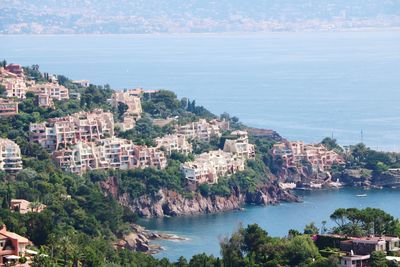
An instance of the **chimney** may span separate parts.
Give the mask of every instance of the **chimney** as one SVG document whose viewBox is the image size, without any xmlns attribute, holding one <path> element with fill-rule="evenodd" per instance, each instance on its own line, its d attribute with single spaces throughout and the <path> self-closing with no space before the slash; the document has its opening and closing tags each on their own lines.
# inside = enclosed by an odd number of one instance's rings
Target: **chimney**
<svg viewBox="0 0 400 267">
<path fill-rule="evenodd" d="M 6 233 L 7 231 L 6 225 L 4 224 L 3 223 L 1 230 L 0 228 L 0 233 Z"/>
</svg>

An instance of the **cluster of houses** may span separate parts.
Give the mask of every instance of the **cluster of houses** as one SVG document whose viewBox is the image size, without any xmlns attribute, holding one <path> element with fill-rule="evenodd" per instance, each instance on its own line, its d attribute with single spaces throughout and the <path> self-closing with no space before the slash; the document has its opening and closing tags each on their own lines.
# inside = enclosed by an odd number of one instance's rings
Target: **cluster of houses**
<svg viewBox="0 0 400 267">
<path fill-rule="evenodd" d="M 91 170 L 104 169 L 126 169 L 152 167 L 163 169 L 168 165 L 165 154 L 170 155 L 174 151 L 187 155 L 193 151 L 192 141 L 209 142 L 222 136 L 222 131 L 229 131 L 229 122 L 216 120 L 207 121 L 203 119 L 182 125 L 176 126 L 175 134 L 168 135 L 155 139 L 156 147 L 150 147 L 137 145 L 128 140 L 114 137 L 114 127 L 116 126 L 125 131 L 133 128 L 142 114 L 141 96 L 145 94 L 152 95 L 156 90 L 131 89 L 123 91 L 115 92 L 109 102 L 111 106 L 118 110 L 121 104 L 125 105 L 123 114 L 119 114 L 121 123 L 115 123 L 113 114 L 99 109 L 88 112 L 80 112 L 60 118 L 54 118 L 38 123 L 31 123 L 29 131 L 30 141 L 38 143 L 50 152 L 54 161 L 59 165 L 62 170 L 78 174 Z M 219 177 L 228 175 L 244 169 L 245 160 L 254 158 L 255 154 L 254 145 L 249 144 L 247 132 L 239 131 L 234 131 L 226 142 L 223 150 L 212 151 L 195 156 L 195 161 L 182 164 L 181 168 L 187 179 L 199 183 L 216 183 Z M 0 84 L 4 86 L 7 99 L 0 98 L 0 116 L 10 116 L 18 113 L 18 100 L 26 99 L 26 93 L 31 92 L 37 96 L 37 104 L 41 107 L 54 107 L 53 100 L 63 101 L 72 97 L 68 89 L 59 84 L 56 76 L 45 74 L 46 83 L 37 83 L 32 79 L 25 76 L 23 68 L 17 64 L 10 64 L 0 69 Z M 0 146 L 1 151 L 0 160 L 0 169 L 8 171 L 17 171 L 22 169 L 22 163 L 20 150 L 17 144 L 8 139 L 0 139 Z M 72 82 L 84 87 L 90 85 L 87 80 Z"/>
<path fill-rule="evenodd" d="M 399 255 L 400 249 L 400 240 L 398 237 L 390 236 L 376 236 L 354 237 L 349 237 L 341 235 L 315 235 L 313 238 L 319 248 L 326 248 L 324 247 L 335 248 L 341 252 L 340 263 L 340 267 L 364 267 L 371 266 L 371 254 L 376 251 L 380 251 L 387 255 L 386 259 L 391 261 L 400 262 L 400 257 L 394 255 Z"/>
<path fill-rule="evenodd" d="M 345 162 L 341 155 L 332 150 L 328 150 L 324 145 L 320 144 L 306 144 L 301 141 L 291 141 L 287 142 L 281 142 L 273 145 L 271 153 L 275 160 L 279 157 L 282 161 L 282 169 L 286 170 L 291 169 L 297 170 L 297 173 L 302 173 L 304 164 L 307 163 L 311 166 L 311 172 L 316 174 L 321 173 L 328 173 L 331 169 L 334 164 L 344 164 Z"/>
<path fill-rule="evenodd" d="M 18 113 L 18 105 L 17 100 L 22 100 L 26 98 L 26 94 L 30 92 L 37 96 L 37 102 L 38 106 L 46 108 L 54 106 L 53 100 L 58 100 L 60 101 L 69 99 L 69 89 L 59 84 L 56 75 L 45 75 L 47 82 L 43 83 L 36 83 L 35 80 L 25 76 L 23 69 L 19 64 L 10 64 L 0 68 L 0 83 L 5 89 L 4 95 L 11 100 L 2 100 L 0 103 L 0 115 L 6 116 L 13 115 Z"/>
<path fill-rule="evenodd" d="M 149 147 L 141 145 L 135 145 L 129 140 L 118 138 L 114 136 L 114 121 L 113 114 L 99 109 L 88 112 L 80 112 L 65 117 L 50 119 L 47 121 L 39 123 L 31 123 L 29 132 L 30 141 L 39 143 L 44 148 L 51 152 L 53 160 L 65 171 L 80 174 L 90 170 L 107 169 L 130 169 L 140 167 L 156 167 L 161 169 L 165 168 L 167 164 L 164 152 L 155 147 Z"/>
<path fill-rule="evenodd" d="M 210 151 L 196 156 L 194 161 L 187 162 L 183 163 L 181 167 L 186 179 L 197 184 L 207 183 L 212 184 L 217 183 L 220 177 L 228 176 L 237 172 L 245 170 L 245 161 L 249 159 L 254 159 L 255 155 L 255 147 L 248 142 L 248 136 L 246 131 L 233 131 L 231 135 L 233 139 L 226 139 L 223 150 Z M 205 136 L 201 135 L 201 139 Z"/>
</svg>

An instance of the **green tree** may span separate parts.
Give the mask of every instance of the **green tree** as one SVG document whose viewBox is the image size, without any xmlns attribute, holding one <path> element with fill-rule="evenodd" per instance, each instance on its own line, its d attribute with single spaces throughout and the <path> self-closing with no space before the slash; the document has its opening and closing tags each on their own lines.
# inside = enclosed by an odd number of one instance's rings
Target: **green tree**
<svg viewBox="0 0 400 267">
<path fill-rule="evenodd" d="M 290 240 L 286 252 L 286 256 L 289 262 L 290 266 L 295 266 L 308 261 L 319 258 L 320 256 L 318 249 L 315 245 L 311 238 L 307 236 L 296 236 Z"/>
<path fill-rule="evenodd" d="M 319 228 L 316 226 L 314 222 L 310 222 L 312 223 L 307 224 L 304 229 L 304 234 L 312 235 L 313 234 L 318 234 L 319 232 Z"/>
<path fill-rule="evenodd" d="M 384 252 L 380 251 L 375 251 L 371 253 L 371 266 L 374 267 L 387 267 L 388 265 L 387 266 L 386 256 Z"/>
</svg>

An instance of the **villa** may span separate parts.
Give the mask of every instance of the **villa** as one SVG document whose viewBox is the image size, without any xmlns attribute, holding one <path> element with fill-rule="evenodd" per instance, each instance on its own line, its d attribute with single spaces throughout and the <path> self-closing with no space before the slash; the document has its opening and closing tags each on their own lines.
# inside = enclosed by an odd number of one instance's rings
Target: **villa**
<svg viewBox="0 0 400 267">
<path fill-rule="evenodd" d="M 46 205 L 39 203 L 36 204 L 31 202 L 24 199 L 11 199 L 10 205 L 10 209 L 13 211 L 20 212 L 18 213 L 25 214 L 30 212 L 34 212 L 39 213 L 43 211 L 46 207 Z"/>
<path fill-rule="evenodd" d="M 235 155 L 239 158 L 247 160 L 248 159 L 254 159 L 255 157 L 255 147 L 254 145 L 249 143 L 248 138 L 248 133 L 245 131 L 234 131 L 230 133 L 232 134 L 230 135 L 234 137 L 234 139 L 227 139 L 225 142 L 223 150 L 227 152 L 233 153 Z"/>
<path fill-rule="evenodd" d="M 89 87 L 90 83 L 90 81 L 88 80 L 73 80 L 72 83 L 78 85 L 82 87 Z"/>
<path fill-rule="evenodd" d="M 30 250 L 27 250 L 27 246 L 33 244 L 28 239 L 17 234 L 12 232 L 7 231 L 7 229 L 4 224 L 0 230 L 0 266 L 10 266 L 7 264 L 14 262 L 19 259 L 19 258 L 28 254 Z"/>
</svg>

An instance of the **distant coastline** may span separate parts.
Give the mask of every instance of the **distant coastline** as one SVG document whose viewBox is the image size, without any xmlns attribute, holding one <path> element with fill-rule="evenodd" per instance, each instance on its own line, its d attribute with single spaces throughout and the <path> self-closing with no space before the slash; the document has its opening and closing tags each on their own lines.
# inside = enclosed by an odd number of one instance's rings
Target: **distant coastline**
<svg viewBox="0 0 400 267">
<path fill-rule="evenodd" d="M 0 32 L 0 36 L 136 36 L 140 37 L 153 36 L 211 36 L 225 36 L 262 35 L 266 34 L 307 33 L 324 33 L 347 32 L 377 32 L 396 31 L 400 31 L 400 26 L 391 26 L 389 27 L 357 27 L 347 28 L 325 29 L 322 28 L 318 29 L 288 30 L 279 30 L 257 31 L 225 31 L 217 32 L 219 31 L 205 32 L 153 32 L 143 33 L 139 32 L 121 33 L 114 33 L 106 32 L 102 33 L 96 32 L 70 33 L 65 33 L 61 32 L 57 33 L 37 33 L 33 32 L 29 33 L 8 33 Z"/>
</svg>

